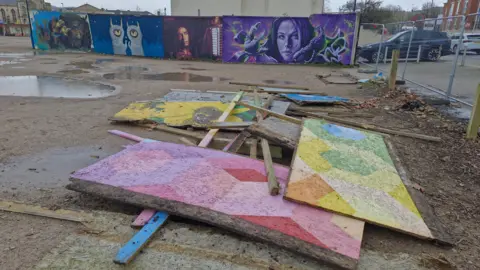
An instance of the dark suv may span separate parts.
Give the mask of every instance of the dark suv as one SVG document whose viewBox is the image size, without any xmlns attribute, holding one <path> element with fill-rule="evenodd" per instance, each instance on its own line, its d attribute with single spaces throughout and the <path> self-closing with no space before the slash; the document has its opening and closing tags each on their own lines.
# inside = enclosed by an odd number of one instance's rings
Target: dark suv
<svg viewBox="0 0 480 270">
<path fill-rule="evenodd" d="M 412 41 L 408 57 L 410 59 L 416 59 L 420 49 L 420 60 L 437 61 L 442 56 L 450 54 L 451 41 L 446 32 L 431 31 L 425 30 L 415 30 L 413 34 Z M 383 60 L 385 56 L 386 48 L 388 48 L 387 59 L 391 59 L 393 49 L 400 49 L 400 58 L 402 59 L 406 58 L 411 32 L 410 30 L 397 33 L 382 44 L 379 56 L 379 61 Z M 376 62 L 378 54 L 378 49 L 381 43 L 373 43 L 360 46 L 357 48 L 358 56 L 365 58 L 370 62 Z"/>
</svg>

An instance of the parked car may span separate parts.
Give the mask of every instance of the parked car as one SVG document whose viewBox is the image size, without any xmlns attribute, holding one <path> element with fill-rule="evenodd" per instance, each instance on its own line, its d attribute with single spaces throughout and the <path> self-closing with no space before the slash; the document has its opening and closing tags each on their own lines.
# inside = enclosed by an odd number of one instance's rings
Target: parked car
<svg viewBox="0 0 480 270">
<path fill-rule="evenodd" d="M 419 31 L 414 31 L 410 48 L 407 58 L 416 59 L 420 50 L 420 60 L 437 61 L 442 56 L 451 54 L 450 47 L 451 49 L 451 41 L 446 32 L 431 31 L 425 30 L 417 30 Z M 370 62 L 376 62 L 378 56 L 380 62 L 384 60 L 386 49 L 387 47 L 387 59 L 391 59 L 393 49 L 400 49 L 400 58 L 406 58 L 412 31 L 403 31 L 398 33 L 383 43 L 376 43 L 359 46 L 358 50 L 358 56 L 365 58 Z M 379 47 L 381 44 L 380 54 L 378 52 Z"/>
<path fill-rule="evenodd" d="M 463 36 L 462 44 L 460 44 L 460 51 L 464 51 L 465 50 L 475 52 L 476 54 L 480 54 L 480 33 L 464 33 Z M 460 34 L 458 32 L 457 34 L 453 34 L 451 37 L 451 49 L 453 53 L 455 53 L 459 45 L 460 38 Z"/>
</svg>

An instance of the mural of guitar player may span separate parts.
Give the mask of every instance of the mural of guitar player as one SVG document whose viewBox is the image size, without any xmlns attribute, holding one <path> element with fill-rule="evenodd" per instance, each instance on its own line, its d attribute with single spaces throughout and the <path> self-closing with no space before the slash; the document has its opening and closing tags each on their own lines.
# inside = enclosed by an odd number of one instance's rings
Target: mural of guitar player
<svg viewBox="0 0 480 270">
<path fill-rule="evenodd" d="M 278 63 L 332 63 L 351 64 L 351 49 L 353 45 L 353 38 L 355 29 L 355 14 L 353 14 L 352 23 L 343 25 L 344 14 L 330 14 L 335 16 L 329 19 L 314 17 L 323 15 L 314 15 L 310 18 L 300 18 L 282 17 L 278 18 L 266 17 L 224 17 L 224 51 L 223 60 L 226 62 L 269 63 L 273 64 Z M 338 27 L 339 19 L 342 23 L 342 27 Z"/>
<path fill-rule="evenodd" d="M 215 59 L 221 56 L 221 31 L 222 23 L 220 17 L 193 17 L 169 16 L 164 18 L 164 34 L 165 56 L 170 58 L 181 59 L 204 58 Z"/>
<path fill-rule="evenodd" d="M 66 50 L 64 49 L 77 50 L 90 50 L 91 46 L 91 40 L 90 29 L 88 21 L 88 17 L 86 14 L 51 12 L 32 12 L 32 24 L 34 44 L 37 49 L 47 50 L 51 49 Z"/>
</svg>

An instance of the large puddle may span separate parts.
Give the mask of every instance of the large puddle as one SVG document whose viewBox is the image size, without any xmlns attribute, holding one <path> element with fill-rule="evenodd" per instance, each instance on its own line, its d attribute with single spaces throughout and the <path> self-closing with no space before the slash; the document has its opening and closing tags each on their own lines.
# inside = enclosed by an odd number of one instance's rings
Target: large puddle
<svg viewBox="0 0 480 270">
<path fill-rule="evenodd" d="M 42 76 L 5 76 L 0 78 L 0 96 L 21 96 L 62 98 L 98 98 L 113 95 L 116 88 L 114 86 L 93 82 L 54 77 Z"/>
<path fill-rule="evenodd" d="M 142 68 L 124 68 L 115 73 L 108 73 L 103 75 L 104 78 L 110 80 L 118 79 L 121 80 L 155 80 L 168 81 L 191 82 L 217 82 L 230 80 L 228 78 L 218 77 L 214 77 L 199 75 L 183 72 L 164 73 L 156 74 L 146 73 L 142 73 Z"/>
</svg>

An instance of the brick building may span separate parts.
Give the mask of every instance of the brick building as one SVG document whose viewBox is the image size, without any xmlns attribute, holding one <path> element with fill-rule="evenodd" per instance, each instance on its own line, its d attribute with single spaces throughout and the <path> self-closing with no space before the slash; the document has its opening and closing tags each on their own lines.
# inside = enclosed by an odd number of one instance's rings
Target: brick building
<svg viewBox="0 0 480 270">
<path fill-rule="evenodd" d="M 444 4 L 443 13 L 444 18 L 448 17 L 466 15 L 478 13 L 479 9 L 479 5 L 480 1 L 478 0 L 449 0 Z M 455 18 L 451 19 L 444 20 L 444 29 L 449 30 L 460 30 L 461 18 Z M 480 20 L 480 16 L 474 16 L 467 16 L 466 25 L 466 29 L 472 29 L 475 24 L 475 20 L 479 20 Z M 467 13 L 463 14 L 463 10 L 465 2 L 468 1 L 467 6 L 466 12 Z M 480 25 L 477 21 L 476 28 L 479 29 Z"/>
</svg>

